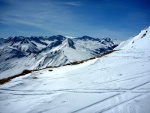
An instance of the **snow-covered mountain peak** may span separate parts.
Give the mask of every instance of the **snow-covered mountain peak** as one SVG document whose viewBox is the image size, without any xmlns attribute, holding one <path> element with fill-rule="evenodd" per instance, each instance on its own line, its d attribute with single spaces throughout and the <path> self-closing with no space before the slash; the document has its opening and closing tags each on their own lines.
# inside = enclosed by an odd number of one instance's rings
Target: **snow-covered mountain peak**
<svg viewBox="0 0 150 113">
<path fill-rule="evenodd" d="M 74 43 L 72 39 L 68 38 L 65 40 L 66 46 L 67 46 L 73 49 L 75 49 Z"/>
<path fill-rule="evenodd" d="M 88 36 L 84 35 L 86 36 L 79 37 L 74 39 L 78 40 L 89 41 L 100 41 L 100 39 L 99 38 L 95 38 Z"/>
<path fill-rule="evenodd" d="M 67 38 L 61 35 L 53 35 L 55 36 L 51 36 L 47 38 L 50 42 L 51 41 L 57 40 L 62 41 L 66 39 Z"/>
<path fill-rule="evenodd" d="M 101 43 L 107 45 L 107 44 L 112 44 L 113 45 L 114 44 L 112 40 L 110 38 L 106 37 L 104 39 L 103 37 L 100 41 Z M 110 42 L 111 42 L 112 43 L 110 43 Z"/>
<path fill-rule="evenodd" d="M 108 42 L 113 40 L 110 39 L 112 38 L 105 37 L 100 40 L 104 40 Z"/>
</svg>

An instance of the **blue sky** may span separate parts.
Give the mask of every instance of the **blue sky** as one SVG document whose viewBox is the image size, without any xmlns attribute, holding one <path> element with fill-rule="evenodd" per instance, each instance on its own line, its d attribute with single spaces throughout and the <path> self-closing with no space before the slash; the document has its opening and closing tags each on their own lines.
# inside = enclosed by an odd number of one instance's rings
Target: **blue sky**
<svg viewBox="0 0 150 113">
<path fill-rule="evenodd" d="M 79 36 L 88 35 L 96 38 L 107 37 L 124 40 L 129 38 L 138 33 L 146 27 L 150 26 L 150 4 L 149 0 L 0 0 L 0 38 L 6 38 L 10 36 L 49 36 L 61 34 L 61 35 L 79 37 Z"/>
</svg>

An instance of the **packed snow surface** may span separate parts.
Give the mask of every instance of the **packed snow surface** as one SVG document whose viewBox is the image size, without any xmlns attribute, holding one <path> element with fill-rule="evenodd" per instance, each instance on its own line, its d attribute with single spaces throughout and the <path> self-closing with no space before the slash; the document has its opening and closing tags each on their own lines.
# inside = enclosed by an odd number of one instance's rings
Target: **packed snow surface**
<svg viewBox="0 0 150 113">
<path fill-rule="evenodd" d="M 50 71 L 49 69 L 40 70 L 24 76 L 18 77 L 14 79 L 7 83 L 0 86 L 0 113 L 150 113 L 150 55 L 150 46 L 147 44 L 150 43 L 150 28 L 148 28 L 135 37 L 125 42 L 122 46 L 118 48 L 119 50 L 107 55 L 78 65 L 66 66 L 50 69 L 54 71 Z M 143 34 L 145 34 L 143 38 Z"/>
</svg>

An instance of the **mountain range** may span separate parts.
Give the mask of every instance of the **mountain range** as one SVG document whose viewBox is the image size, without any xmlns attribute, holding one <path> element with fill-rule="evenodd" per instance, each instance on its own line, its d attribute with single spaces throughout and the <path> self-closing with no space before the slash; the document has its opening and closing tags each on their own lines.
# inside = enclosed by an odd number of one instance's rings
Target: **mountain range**
<svg viewBox="0 0 150 113">
<path fill-rule="evenodd" d="M 93 57 L 101 55 L 106 52 L 111 50 L 117 46 L 120 43 L 115 40 L 114 41 L 109 38 L 101 38 L 103 39 L 88 37 L 90 36 L 84 36 L 76 38 L 70 38 L 60 35 L 55 35 L 57 36 L 44 37 L 40 36 L 40 37 L 33 36 L 29 37 L 20 36 L 10 37 L 6 39 L 1 38 L 0 41 L 0 74 L 1 72 L 0 78 L 3 78 L 17 74 L 21 72 L 26 69 L 37 69 L 44 68 L 48 66 L 61 66 L 71 62 L 84 60 Z"/>
</svg>

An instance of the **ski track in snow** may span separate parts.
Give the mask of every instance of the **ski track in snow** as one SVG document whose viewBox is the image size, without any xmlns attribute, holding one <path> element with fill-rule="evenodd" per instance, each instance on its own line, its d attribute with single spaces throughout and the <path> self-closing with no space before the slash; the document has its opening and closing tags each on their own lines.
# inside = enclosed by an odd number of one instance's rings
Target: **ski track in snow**
<svg viewBox="0 0 150 113">
<path fill-rule="evenodd" d="M 129 88 L 125 89 L 88 89 L 84 88 L 74 89 L 68 89 L 50 90 L 43 90 L 39 91 L 27 90 L 18 90 L 4 89 L 0 89 L 0 95 L 3 94 L 1 95 L 7 94 L 12 95 L 25 96 L 46 95 L 50 95 L 57 92 L 74 93 L 105 93 L 103 94 L 113 92 L 118 94 L 113 95 L 98 101 L 84 107 L 71 112 L 69 113 L 77 113 L 84 112 L 84 110 L 91 108 L 89 107 L 97 106 L 99 104 L 112 99 L 113 98 L 120 98 L 117 96 L 120 96 L 129 93 L 129 92 L 134 94 L 138 94 L 139 95 L 134 95 L 132 98 L 128 99 L 125 100 L 117 103 L 117 104 L 109 106 L 106 108 L 100 110 L 94 113 L 100 113 L 107 112 L 107 111 L 112 109 L 123 104 L 128 103 L 128 102 L 133 100 L 148 93 L 149 93 L 150 90 L 139 90 L 140 87 L 145 85 L 150 84 L 150 81 L 148 81 L 141 84 L 140 84 L 128 89 Z M 149 71 L 145 72 L 139 73 L 134 77 L 126 78 L 117 79 L 115 80 L 111 80 L 106 82 L 98 83 L 98 85 L 106 84 L 112 82 L 118 82 L 129 81 L 134 79 L 139 79 L 146 76 L 150 76 Z M 47 109 L 49 110 L 45 110 L 45 112 L 51 111 L 52 109 Z M 61 78 L 52 78 L 55 79 L 60 79 L 65 78 L 63 77 Z M 58 107 L 54 108 L 53 109 L 55 109 L 60 108 Z M 74 74 L 75 75 L 78 73 Z M 95 91 L 90 91 L 93 90 Z M 13 102 L 15 102 L 14 100 Z M 137 76 L 138 75 L 140 76 Z M 16 101 L 17 103 L 17 100 Z"/>
</svg>

